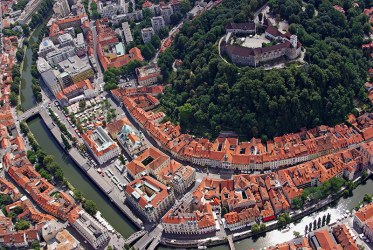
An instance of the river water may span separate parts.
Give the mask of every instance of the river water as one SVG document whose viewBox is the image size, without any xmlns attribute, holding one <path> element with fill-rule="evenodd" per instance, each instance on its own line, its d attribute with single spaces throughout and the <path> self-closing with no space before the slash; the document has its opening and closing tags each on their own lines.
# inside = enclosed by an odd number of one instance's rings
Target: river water
<svg viewBox="0 0 373 250">
<path fill-rule="evenodd" d="M 61 167 L 67 180 L 76 188 L 82 192 L 85 198 L 93 200 L 97 205 L 98 209 L 109 223 L 120 233 L 125 237 L 128 237 L 137 230 L 135 227 L 110 201 L 96 186 L 79 168 L 65 152 L 56 142 L 54 137 L 49 131 L 43 120 L 39 117 L 37 117 L 27 123 L 31 131 L 42 148 L 46 153 L 54 156 L 56 161 Z"/>
<path fill-rule="evenodd" d="M 40 117 L 37 117 L 27 123 L 28 124 L 37 141 L 46 153 L 54 156 L 56 161 L 61 167 L 67 180 L 75 187 L 79 189 L 87 199 L 91 199 L 97 204 L 97 208 L 112 226 L 126 238 L 136 231 L 135 227 L 110 201 L 96 186 L 79 168 L 56 142 L 54 138 Z M 373 193 L 373 182 L 370 178 L 367 183 L 356 188 L 353 193 L 353 196 L 346 199 L 341 199 L 334 204 L 318 212 L 303 218 L 291 226 L 291 229 L 287 231 L 274 230 L 256 238 L 251 238 L 235 242 L 235 246 L 237 250 L 260 249 L 293 239 L 293 231 L 297 231 L 303 233 L 306 225 L 325 214 L 330 213 L 332 222 L 345 213 L 345 211 L 353 208 L 362 200 L 364 195 Z M 25 110 L 32 108 L 36 103 L 32 90 L 31 63 L 32 65 L 32 51 L 29 45 L 26 51 L 24 65 L 22 73 L 21 95 L 22 107 Z M 36 41 L 41 29 L 40 25 L 34 33 L 31 42 Z M 221 245 L 210 249 L 219 250 L 227 249 L 228 245 Z M 159 249 L 171 249 L 169 248 L 159 247 Z"/>
<path fill-rule="evenodd" d="M 42 24 L 37 27 L 32 34 L 31 38 L 29 40 L 29 45 L 26 50 L 25 55 L 23 66 L 21 81 L 21 87 L 20 91 L 21 95 L 21 106 L 23 110 L 27 110 L 35 106 L 36 102 L 32 89 L 32 83 L 31 66 L 33 62 L 31 45 L 36 42 L 44 24 Z M 48 17 L 44 23 L 48 21 L 50 17 Z"/>
<path fill-rule="evenodd" d="M 327 207 L 322 210 L 305 217 L 295 223 L 290 224 L 290 230 L 284 231 L 274 230 L 266 233 L 260 237 L 256 237 L 250 238 L 235 242 L 235 248 L 238 250 L 261 249 L 265 247 L 271 246 L 275 246 L 276 244 L 288 241 L 294 238 L 293 233 L 295 231 L 297 231 L 304 235 L 305 226 L 327 213 L 331 213 L 331 223 L 334 222 L 344 214 L 346 210 L 350 210 L 357 206 L 363 198 L 365 194 L 373 194 L 373 180 L 369 179 L 366 183 L 358 186 L 353 192 L 353 196 L 346 199 L 342 198 L 330 206 Z M 219 250 L 228 249 L 228 245 L 222 245 L 214 247 L 208 249 Z M 160 247 L 159 249 L 165 250 L 166 249 L 172 249 L 168 248 Z"/>
</svg>

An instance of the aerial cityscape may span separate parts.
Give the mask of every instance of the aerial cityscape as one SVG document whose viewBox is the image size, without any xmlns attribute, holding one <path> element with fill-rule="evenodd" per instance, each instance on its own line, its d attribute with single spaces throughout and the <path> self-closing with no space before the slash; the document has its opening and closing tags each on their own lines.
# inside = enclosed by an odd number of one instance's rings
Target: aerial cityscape
<svg viewBox="0 0 373 250">
<path fill-rule="evenodd" d="M 240 250 L 263 249 L 356 250 L 373 249 L 373 1 L 368 0 L 14 0 L 0 0 L 0 249 L 43 249 L 54 250 L 77 249 L 129 249 L 144 250 L 189 249 Z"/>
</svg>

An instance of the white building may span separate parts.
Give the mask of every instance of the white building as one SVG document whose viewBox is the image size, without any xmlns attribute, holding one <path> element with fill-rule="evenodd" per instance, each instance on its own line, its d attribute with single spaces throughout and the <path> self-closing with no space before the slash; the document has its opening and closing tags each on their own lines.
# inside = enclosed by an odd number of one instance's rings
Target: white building
<svg viewBox="0 0 373 250">
<path fill-rule="evenodd" d="M 190 186 L 195 182 L 196 174 L 196 173 L 195 169 L 189 166 L 182 166 L 174 175 L 171 184 L 174 189 L 177 193 L 181 194 L 185 193 Z"/>
<path fill-rule="evenodd" d="M 59 36 L 58 35 L 57 41 L 59 44 L 59 48 L 61 48 L 69 46 L 73 46 L 75 45 L 74 42 L 72 35 L 68 33 L 64 33 L 66 34 L 63 34 Z"/>
<path fill-rule="evenodd" d="M 175 202 L 175 198 L 174 193 L 170 187 L 168 187 L 149 176 L 144 176 L 138 179 L 137 179 L 130 183 L 125 186 L 125 194 L 128 201 L 150 222 L 156 222 L 171 206 Z"/>
<path fill-rule="evenodd" d="M 39 57 L 43 57 L 45 58 L 47 54 L 56 50 L 57 50 L 57 48 L 52 41 L 48 38 L 44 38 L 42 42 L 39 44 L 39 48 L 38 55 Z"/>
<path fill-rule="evenodd" d="M 371 241 L 373 241 L 373 202 L 370 203 L 359 210 L 354 214 L 354 218 L 353 222 L 354 226 L 363 231 L 364 235 Z"/>
<path fill-rule="evenodd" d="M 28 2 L 25 7 L 21 14 L 17 20 L 19 24 L 23 25 L 28 23 L 31 19 L 32 15 L 36 12 L 38 7 L 40 6 L 41 2 L 41 0 L 32 0 Z"/>
<path fill-rule="evenodd" d="M 101 16 L 103 18 L 107 17 L 111 19 L 114 15 L 120 15 L 125 13 L 125 0 L 120 0 L 116 1 L 105 1 L 105 3 L 104 3 L 101 1 L 98 2 L 97 9 L 98 12 Z"/>
<path fill-rule="evenodd" d="M 68 46 L 66 47 L 60 48 L 54 51 L 47 53 L 46 58 L 46 59 L 51 66 L 54 66 L 63 61 L 69 59 L 67 58 L 72 57 L 76 55 L 76 52 L 74 47 L 72 46 Z"/>
<path fill-rule="evenodd" d="M 110 240 L 110 235 L 106 228 L 105 228 L 95 219 L 84 210 L 82 210 L 77 206 L 69 215 L 69 221 L 73 228 L 77 230 L 91 245 L 95 249 L 106 247 L 106 246 Z"/>
<path fill-rule="evenodd" d="M 160 29 L 163 29 L 161 28 L 165 27 L 165 21 L 163 17 L 162 16 L 158 16 L 156 17 L 152 17 L 151 22 L 152 23 L 152 27 L 155 33 L 158 33 Z"/>
<path fill-rule="evenodd" d="M 149 27 L 151 28 L 143 28 L 141 31 L 142 38 L 144 43 L 150 43 L 151 39 L 154 34 L 154 32 L 153 28 Z"/>
<path fill-rule="evenodd" d="M 136 133 L 131 126 L 127 125 L 124 125 L 121 130 L 117 137 L 118 142 L 122 145 L 126 152 L 132 157 L 139 155 L 143 152 L 148 148 L 147 144 L 143 142 L 143 136 L 141 132 L 140 133 Z"/>
<path fill-rule="evenodd" d="M 78 33 L 75 39 L 74 40 L 74 45 L 76 49 L 76 54 L 79 56 L 83 56 L 85 55 L 87 51 L 87 47 L 85 42 L 84 40 L 83 33 Z"/>
<path fill-rule="evenodd" d="M 68 16 L 70 13 L 70 8 L 67 0 L 57 0 L 57 3 L 56 1 L 53 7 L 53 10 L 57 18 L 62 18 Z"/>
<path fill-rule="evenodd" d="M 47 85 L 50 90 L 54 95 L 62 90 L 59 84 L 58 80 L 51 67 L 45 59 L 41 57 L 39 57 L 37 61 L 37 67 L 38 71 L 41 75 L 42 79 L 43 79 L 45 84 Z"/>
<path fill-rule="evenodd" d="M 131 30 L 129 26 L 128 22 L 123 22 L 122 25 L 123 34 L 125 39 L 126 43 L 132 42 L 133 40 L 132 33 L 131 35 Z"/>
<path fill-rule="evenodd" d="M 161 76 L 160 69 L 158 66 L 150 64 L 150 65 L 145 66 L 138 68 L 135 69 L 137 76 L 138 84 L 142 86 L 148 86 L 154 84 L 158 82 L 158 78 Z"/>
<path fill-rule="evenodd" d="M 97 127 L 94 131 L 90 130 L 86 133 L 82 135 L 85 144 L 93 156 L 100 165 L 120 155 L 120 149 L 117 144 L 117 143 L 112 140 L 105 130 L 101 127 Z"/>
</svg>

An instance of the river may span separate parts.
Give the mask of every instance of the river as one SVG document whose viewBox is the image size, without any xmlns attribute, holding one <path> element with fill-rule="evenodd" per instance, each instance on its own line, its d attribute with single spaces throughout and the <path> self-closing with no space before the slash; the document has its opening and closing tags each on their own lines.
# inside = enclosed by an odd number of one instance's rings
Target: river
<svg viewBox="0 0 373 250">
<path fill-rule="evenodd" d="M 346 199 L 342 198 L 332 205 L 327 207 L 322 210 L 305 217 L 295 223 L 291 223 L 291 229 L 287 231 L 274 230 L 266 233 L 260 237 L 256 237 L 250 238 L 235 242 L 235 246 L 236 250 L 262 249 L 262 248 L 270 246 L 275 246 L 276 244 L 288 241 L 294 238 L 293 231 L 297 231 L 303 234 L 304 232 L 305 226 L 312 222 L 319 217 L 321 217 L 325 214 L 330 213 L 331 215 L 331 222 L 334 222 L 346 212 L 346 210 L 350 210 L 357 206 L 358 204 L 363 198 L 365 194 L 373 194 L 373 180 L 369 179 L 366 183 L 358 186 L 353 192 L 353 196 Z M 228 245 L 222 245 L 214 247 L 208 249 L 217 250 L 224 250 L 228 249 Z M 163 247 L 159 247 L 159 250 L 169 250 L 172 248 Z"/>
<path fill-rule="evenodd" d="M 98 209 L 109 223 L 120 233 L 125 237 L 128 237 L 137 230 L 135 227 L 110 201 L 82 171 L 78 167 L 59 145 L 56 142 L 54 138 L 43 121 L 40 117 L 37 117 L 27 123 L 31 131 L 42 148 L 46 153 L 55 156 L 55 162 L 60 165 L 66 178 L 74 187 L 79 189 L 87 199 L 93 200 L 97 205 Z"/>
<path fill-rule="evenodd" d="M 32 88 L 32 82 L 31 67 L 33 62 L 31 45 L 36 42 L 41 31 L 43 26 L 49 20 L 49 16 L 44 22 L 44 23 L 40 25 L 36 28 L 32 34 L 31 38 L 29 40 L 29 45 L 26 50 L 23 65 L 21 81 L 21 87 L 20 91 L 21 95 L 21 106 L 23 110 L 27 110 L 31 108 L 36 105 L 36 100 L 33 93 Z"/>
</svg>

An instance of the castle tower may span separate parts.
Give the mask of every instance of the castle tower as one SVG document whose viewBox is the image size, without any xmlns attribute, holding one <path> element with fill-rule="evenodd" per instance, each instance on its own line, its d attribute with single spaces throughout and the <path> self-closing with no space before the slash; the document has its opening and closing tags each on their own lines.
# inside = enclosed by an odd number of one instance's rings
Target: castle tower
<svg viewBox="0 0 373 250">
<path fill-rule="evenodd" d="M 297 46 L 297 41 L 298 43 L 297 38 L 297 36 L 295 35 L 291 35 L 290 38 L 290 42 L 295 49 Z"/>
</svg>

